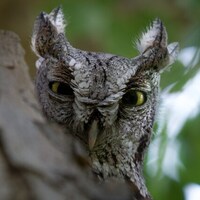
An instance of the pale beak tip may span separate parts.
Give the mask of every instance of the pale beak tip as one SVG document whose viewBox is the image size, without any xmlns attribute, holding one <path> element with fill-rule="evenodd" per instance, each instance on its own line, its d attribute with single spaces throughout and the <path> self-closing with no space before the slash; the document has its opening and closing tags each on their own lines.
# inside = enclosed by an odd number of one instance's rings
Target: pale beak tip
<svg viewBox="0 0 200 200">
<path fill-rule="evenodd" d="M 91 138 L 90 137 L 88 142 L 89 148 L 89 150 L 92 150 L 94 148 L 96 140 Z"/>
<path fill-rule="evenodd" d="M 91 151 L 94 147 L 97 139 L 98 133 L 98 121 L 96 120 L 94 120 L 88 133 L 88 142 L 89 148 Z"/>
</svg>

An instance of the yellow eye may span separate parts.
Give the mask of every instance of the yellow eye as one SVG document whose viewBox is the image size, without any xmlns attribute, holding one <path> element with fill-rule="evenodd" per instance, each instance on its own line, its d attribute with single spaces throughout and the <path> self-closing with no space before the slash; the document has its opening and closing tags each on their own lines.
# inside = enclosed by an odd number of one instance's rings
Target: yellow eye
<svg viewBox="0 0 200 200">
<path fill-rule="evenodd" d="M 72 89 L 68 84 L 61 82 L 53 81 L 49 83 L 49 87 L 51 91 L 57 94 L 62 95 L 72 95 L 74 94 Z"/>
<path fill-rule="evenodd" d="M 122 98 L 123 105 L 124 104 L 128 106 L 140 106 L 144 104 L 146 102 L 147 98 L 145 93 L 144 92 L 133 89 L 130 89 L 130 90 L 126 92 Z"/>
<path fill-rule="evenodd" d="M 58 90 L 60 83 L 58 82 L 54 82 L 53 84 L 52 82 L 51 89 L 54 93 L 56 93 L 58 92 Z"/>
</svg>

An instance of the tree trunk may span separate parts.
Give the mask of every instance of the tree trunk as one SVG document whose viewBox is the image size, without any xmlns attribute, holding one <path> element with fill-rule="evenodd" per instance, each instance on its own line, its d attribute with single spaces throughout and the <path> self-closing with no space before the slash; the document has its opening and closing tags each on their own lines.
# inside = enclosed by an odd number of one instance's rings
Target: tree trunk
<svg viewBox="0 0 200 200">
<path fill-rule="evenodd" d="M 64 134 L 64 131 L 57 125 L 47 121 L 43 116 L 37 101 L 34 95 L 34 88 L 31 80 L 28 74 L 28 68 L 24 60 L 24 51 L 21 46 L 19 38 L 14 33 L 6 31 L 0 31 L 0 199 L 3 200 L 52 200 L 62 200 L 66 199 L 73 200 L 125 200 L 131 199 L 130 194 L 126 186 L 121 184 L 108 183 L 103 185 L 97 184 L 88 171 L 87 162 L 84 156 L 84 152 L 79 143 L 68 134 Z"/>
</svg>

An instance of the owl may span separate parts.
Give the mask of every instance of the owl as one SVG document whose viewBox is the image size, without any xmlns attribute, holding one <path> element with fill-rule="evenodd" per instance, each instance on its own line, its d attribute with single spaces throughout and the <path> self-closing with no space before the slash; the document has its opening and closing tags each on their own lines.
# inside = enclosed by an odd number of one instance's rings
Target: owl
<svg viewBox="0 0 200 200">
<path fill-rule="evenodd" d="M 178 43 L 167 44 L 167 33 L 162 21 L 156 18 L 136 42 L 136 46 L 139 52 L 137 57 L 127 58 L 120 56 L 106 53 L 90 52 L 75 48 L 70 44 L 65 35 L 65 22 L 63 13 L 61 8 L 56 8 L 49 14 L 42 12 L 37 18 L 35 22 L 32 38 L 32 47 L 38 58 L 36 62 L 37 71 L 36 78 L 36 88 L 39 100 L 46 116 L 51 119 L 64 126 L 77 138 L 81 141 L 88 153 L 88 156 L 91 160 L 92 170 L 100 180 L 106 180 L 110 178 L 114 178 L 128 182 L 135 192 L 135 199 L 151 199 L 145 184 L 142 171 L 143 157 L 151 139 L 152 129 L 159 100 L 159 85 L 161 73 L 171 65 L 176 59 L 178 52 Z"/>
</svg>

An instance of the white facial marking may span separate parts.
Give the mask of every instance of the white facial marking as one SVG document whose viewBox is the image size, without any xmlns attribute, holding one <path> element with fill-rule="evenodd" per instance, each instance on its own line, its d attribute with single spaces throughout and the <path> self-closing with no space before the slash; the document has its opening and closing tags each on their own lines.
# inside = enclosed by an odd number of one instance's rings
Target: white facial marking
<svg viewBox="0 0 200 200">
<path fill-rule="evenodd" d="M 71 59 L 69 63 L 69 66 L 72 67 L 76 64 L 76 60 L 75 59 Z"/>
<path fill-rule="evenodd" d="M 74 67 L 75 67 L 76 70 L 79 70 L 81 68 L 82 64 L 80 63 L 76 63 Z"/>
<path fill-rule="evenodd" d="M 41 65 L 41 64 L 45 59 L 41 57 L 36 61 L 35 65 L 37 69 L 39 69 Z"/>
</svg>

